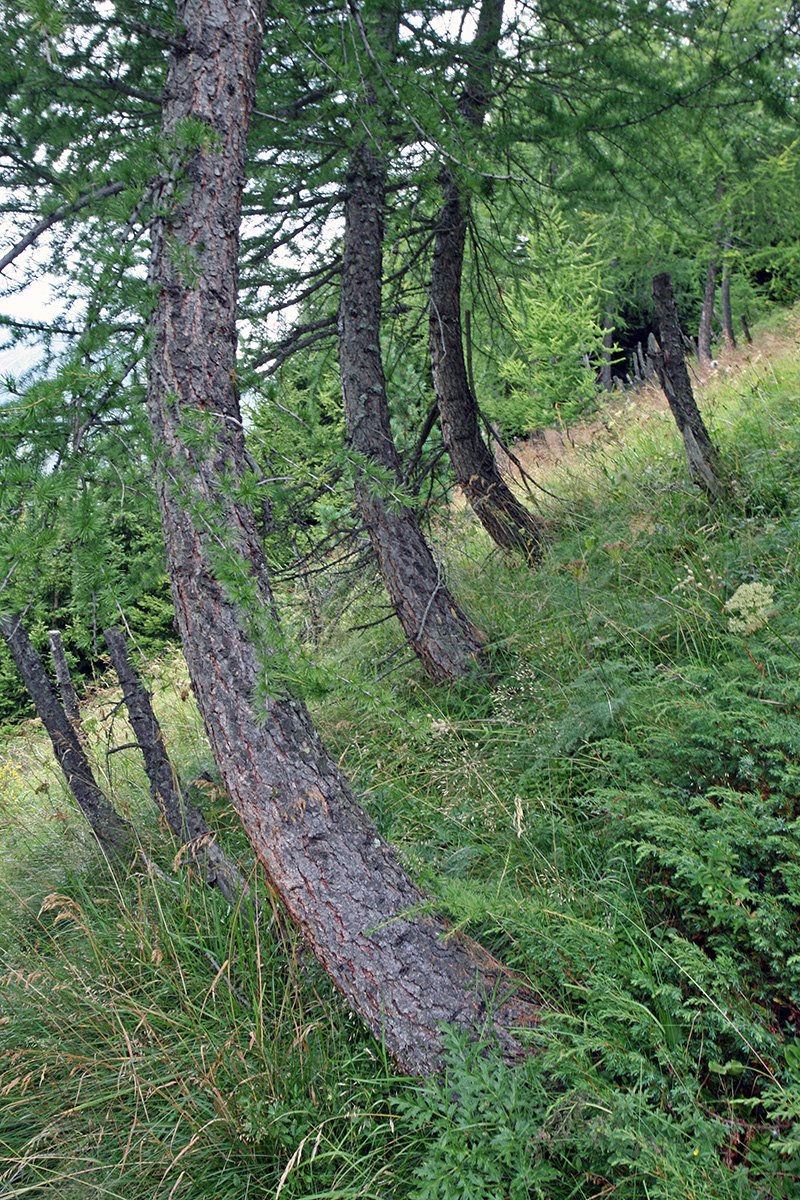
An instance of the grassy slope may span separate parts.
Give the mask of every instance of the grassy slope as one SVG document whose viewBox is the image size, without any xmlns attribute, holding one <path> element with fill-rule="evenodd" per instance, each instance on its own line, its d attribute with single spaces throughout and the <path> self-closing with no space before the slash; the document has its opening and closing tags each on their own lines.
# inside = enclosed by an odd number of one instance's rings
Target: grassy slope
<svg viewBox="0 0 800 1200">
<path fill-rule="evenodd" d="M 407 663 L 391 624 L 347 635 L 340 626 L 314 655 L 320 667 L 298 670 L 324 732 L 357 782 L 373 815 L 451 917 L 535 982 L 548 1013 L 531 1062 L 513 1073 L 454 1043 L 446 1079 L 421 1087 L 391 1075 L 380 1050 L 341 1009 L 300 949 L 228 910 L 183 870 L 168 880 L 145 870 L 117 886 L 83 834 L 34 725 L 9 734 L 0 746 L 4 822 L 0 850 L 0 1196 L 236 1197 L 527 1198 L 788 1198 L 800 1193 L 800 1053 L 795 1042 L 800 1007 L 800 757 L 797 612 L 800 605 L 800 361 L 790 345 L 797 318 L 789 318 L 790 339 L 767 331 L 752 358 L 708 386 L 705 405 L 737 485 L 733 503 L 715 512 L 688 486 L 673 424 L 656 410 L 640 420 L 622 412 L 608 435 L 546 470 L 554 541 L 547 562 L 536 574 L 501 562 L 463 512 L 440 532 L 456 584 L 497 645 L 498 677 L 452 693 L 433 688 Z M 159 845 L 131 752 L 104 757 L 108 743 L 128 740 L 104 694 L 91 708 L 96 750 L 117 800 L 133 809 L 147 842 Z M 159 696 L 170 745 L 185 774 L 209 765 L 178 666 L 162 663 Z M 747 635 L 731 631 L 727 599 L 750 581 L 775 588 L 766 625 Z M 359 626 L 378 610 L 368 589 L 345 618 Z M 231 826 L 224 803 L 210 795 L 213 816 Z M 173 853 L 151 849 L 166 868 Z"/>
</svg>

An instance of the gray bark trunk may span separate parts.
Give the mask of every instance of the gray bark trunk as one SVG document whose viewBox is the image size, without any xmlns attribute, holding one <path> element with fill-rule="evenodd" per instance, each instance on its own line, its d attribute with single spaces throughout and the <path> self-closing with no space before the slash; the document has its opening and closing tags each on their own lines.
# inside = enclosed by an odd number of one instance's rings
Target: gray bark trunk
<svg viewBox="0 0 800 1200">
<path fill-rule="evenodd" d="M 721 302 L 723 334 L 729 349 L 735 349 L 737 343 L 734 329 L 731 302 L 731 266 L 726 262 L 723 267 L 721 287 Z M 730 249 L 730 239 L 726 243 L 726 249 Z"/>
<path fill-rule="evenodd" d="M 58 629 L 51 629 L 48 633 L 48 639 L 51 657 L 62 702 L 65 712 L 71 723 L 80 742 L 85 743 L 85 733 L 82 725 L 78 700 L 67 661 L 62 635 Z"/>
<path fill-rule="evenodd" d="M 717 454 L 696 404 L 685 360 L 682 338 L 669 274 L 663 273 L 653 279 L 653 293 L 660 330 L 660 348 L 654 356 L 659 379 L 684 441 L 691 477 L 713 497 L 718 497 L 723 491 L 718 475 L 718 461 Z"/>
<path fill-rule="evenodd" d="M 151 699 L 129 657 L 126 637 L 119 627 L 105 630 L 104 635 L 114 669 L 119 679 L 131 723 L 143 758 L 153 800 L 163 815 L 172 833 L 183 843 L 188 843 L 192 860 L 198 864 L 207 883 L 218 888 L 229 904 L 234 905 L 248 894 L 247 884 L 235 864 L 222 851 L 202 812 L 189 802 L 183 792 L 176 772 L 167 753 L 162 731 L 152 706 Z"/>
<path fill-rule="evenodd" d="M 303 704 L 286 695 L 280 665 L 286 653 L 275 620 L 264 553 L 251 509 L 239 498 L 237 484 L 246 470 L 235 374 L 238 237 L 248 129 L 263 28 L 260 7 L 248 0 L 183 0 L 177 14 L 186 31 L 185 51 L 170 61 L 163 107 L 163 132 L 168 138 L 187 117 L 206 124 L 214 136 L 192 150 L 178 188 L 164 187 L 153 232 L 151 279 L 155 297 L 149 367 L 148 412 L 159 456 L 156 480 L 177 619 L 194 689 L 220 773 L 254 849 L 306 942 L 347 1000 L 406 1071 L 423 1074 L 442 1066 L 442 1024 L 452 1024 L 489 1038 L 511 1059 L 521 1052 L 510 1027 L 537 1020 L 532 1000 L 473 941 L 448 934 L 445 922 L 426 914 L 425 899 L 356 801 L 350 787 L 321 742 Z M 204 438 L 184 437 L 184 430 L 200 423 Z M 191 270 L 180 269 L 191 254 Z"/>
<path fill-rule="evenodd" d="M 718 272 L 718 262 L 715 255 L 708 263 L 701 314 L 698 332 L 698 359 L 701 364 L 706 365 L 712 361 L 711 345 L 714 302 Z"/>
<path fill-rule="evenodd" d="M 393 440 L 380 345 L 382 289 L 382 266 L 386 171 L 382 150 L 367 137 L 353 153 L 348 169 L 339 319 L 339 359 L 348 445 L 355 451 L 356 499 L 389 597 L 409 643 L 433 679 L 458 681 L 473 672 L 483 638 L 461 610 L 448 588 L 441 564 L 437 564 L 422 534 L 415 512 L 402 492 L 400 463 Z M 396 12 L 387 9 L 374 21 L 373 43 L 382 50 L 390 49 L 396 38 Z M 375 95 L 368 89 L 364 104 L 375 107 Z"/>
<path fill-rule="evenodd" d="M 126 820 L 120 817 L 98 786 L 84 750 L 79 741 L 72 723 L 58 700 L 39 657 L 29 640 L 19 616 L 3 615 L 0 619 L 0 630 L 51 741 L 55 756 L 65 776 L 68 786 L 98 841 L 106 851 L 114 855 L 125 855 L 133 849 L 133 830 Z"/>
<path fill-rule="evenodd" d="M 477 400 L 464 357 L 461 317 L 462 278 L 470 200 L 452 172 L 445 168 L 441 174 L 443 201 L 436 228 L 431 278 L 429 339 L 432 375 L 441 421 L 442 435 L 459 487 L 493 541 L 503 549 L 520 554 L 532 565 L 543 558 L 544 525 L 519 501 L 501 475 L 494 458 L 481 433 Z M 463 120 L 475 128 L 481 128 L 489 107 L 492 70 L 501 31 L 503 0 L 482 0 L 471 60 L 459 106 Z"/>
</svg>

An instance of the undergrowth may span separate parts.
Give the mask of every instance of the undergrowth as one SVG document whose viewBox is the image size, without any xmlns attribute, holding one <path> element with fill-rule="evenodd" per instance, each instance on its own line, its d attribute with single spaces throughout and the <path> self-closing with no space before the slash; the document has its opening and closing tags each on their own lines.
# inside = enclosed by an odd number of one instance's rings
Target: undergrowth
<svg viewBox="0 0 800 1200">
<path fill-rule="evenodd" d="M 373 1197 L 390 1200 L 790 1200 L 800 1194 L 800 668 L 800 361 L 786 354 L 758 362 L 716 383 L 710 420 L 736 487 L 727 505 L 712 507 L 688 486 L 674 425 L 657 416 L 548 478 L 551 544 L 544 566 L 533 573 L 490 552 L 478 527 L 459 511 L 437 529 L 458 592 L 494 644 L 494 675 L 449 692 L 426 683 L 389 623 L 349 632 L 341 623 L 317 644 L 312 700 L 316 718 L 378 823 L 448 917 L 531 981 L 544 1015 L 530 1059 L 514 1070 L 449 1033 L 446 1072 L 425 1084 L 396 1077 L 378 1044 L 346 1013 L 302 948 L 277 929 L 265 883 L 260 921 L 205 890 L 144 816 L 147 789 L 125 751 L 107 758 L 109 696 L 94 701 L 95 757 L 109 766 L 105 782 L 143 830 L 147 861 L 125 881 L 115 880 L 83 835 L 35 730 L 26 726 L 0 746 L 5 832 L 0 850 L 2 961 L 0 985 L 0 1197 L 255 1198 Z M 170 747 L 187 777 L 209 767 L 208 753 L 177 665 L 160 664 L 159 701 Z M 344 624 L 363 626 L 381 615 L 380 598 L 367 588 L 354 601 Z M 224 800 L 210 789 L 211 816 L 251 869 Z M 737 594 L 758 602 L 748 610 L 729 603 Z"/>
</svg>

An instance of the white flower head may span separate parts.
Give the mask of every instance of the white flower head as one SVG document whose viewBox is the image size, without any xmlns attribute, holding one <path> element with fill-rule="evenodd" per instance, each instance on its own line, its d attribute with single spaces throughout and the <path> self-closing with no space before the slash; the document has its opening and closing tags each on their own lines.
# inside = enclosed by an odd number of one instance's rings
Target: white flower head
<svg viewBox="0 0 800 1200">
<path fill-rule="evenodd" d="M 725 604 L 725 611 L 731 614 L 727 625 L 731 632 L 747 635 L 756 632 L 768 623 L 770 609 L 773 603 L 774 589 L 772 585 L 755 582 L 741 585 Z"/>
</svg>

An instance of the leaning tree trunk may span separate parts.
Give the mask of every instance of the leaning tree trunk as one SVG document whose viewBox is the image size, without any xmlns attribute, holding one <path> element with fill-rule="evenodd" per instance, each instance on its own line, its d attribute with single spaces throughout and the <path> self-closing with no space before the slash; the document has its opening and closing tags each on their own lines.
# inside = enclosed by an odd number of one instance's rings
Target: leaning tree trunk
<svg viewBox="0 0 800 1200">
<path fill-rule="evenodd" d="M 718 272 L 718 262 L 715 255 L 708 263 L 702 308 L 698 332 L 698 359 L 701 364 L 708 365 L 712 360 L 711 348 L 712 324 L 714 309 L 714 302 Z"/>
<path fill-rule="evenodd" d="M 347 179 L 339 319 L 339 359 L 348 444 L 355 453 L 357 503 L 390 599 L 409 643 L 433 679 L 460 680 L 472 671 L 482 646 L 482 637 L 460 609 L 447 587 L 441 565 L 435 562 L 408 497 L 401 494 L 399 458 L 393 441 L 380 345 L 383 235 L 387 169 L 381 152 L 367 136 L 351 155 Z M 382 49 L 395 40 L 396 25 L 388 11 L 381 20 L 395 29 L 382 29 L 376 39 Z M 375 107 L 374 94 L 366 96 L 366 104 Z"/>
<path fill-rule="evenodd" d="M 67 784 L 99 843 L 109 853 L 122 856 L 132 849 L 133 829 L 116 811 L 100 789 L 74 727 L 55 694 L 39 657 L 29 639 L 19 616 L 3 615 L 0 619 L 0 630 L 52 743 L 55 756 L 66 778 Z"/>
<path fill-rule="evenodd" d="M 430 291 L 429 340 L 432 377 L 440 415 L 443 440 L 461 491 L 494 542 L 504 549 L 522 554 L 530 564 L 542 558 L 543 526 L 516 497 L 500 474 L 492 453 L 481 434 L 478 406 L 464 358 L 461 316 L 462 277 L 470 203 L 451 169 L 442 169 L 443 204 L 439 212 L 435 234 Z M 503 0 L 483 0 L 472 49 L 472 57 L 459 107 L 463 119 L 475 129 L 481 128 L 488 110 L 492 70 L 501 31 Z"/>
<path fill-rule="evenodd" d="M 286 658 L 275 621 L 264 553 L 252 512 L 238 492 L 247 469 L 235 379 L 238 236 L 249 124 L 263 27 L 259 5 L 249 0 L 184 0 L 177 11 L 187 37 L 169 65 L 161 126 L 167 142 L 187 119 L 209 131 L 208 139 L 194 139 L 180 181 L 165 182 L 153 231 L 151 277 L 155 298 L 149 366 L 148 413 L 159 454 L 156 481 L 177 618 L 192 682 L 217 764 L 249 838 L 292 919 L 338 988 L 406 1071 L 426 1074 L 442 1065 L 442 1025 L 453 1024 L 493 1039 L 509 1058 L 520 1052 L 509 1027 L 535 1020 L 535 1006 L 474 942 L 448 934 L 443 922 L 427 914 L 424 897 L 356 801 L 344 777 L 316 734 L 304 705 L 285 695 L 280 665 Z"/>
<path fill-rule="evenodd" d="M 109 628 L 104 634 L 113 666 L 119 680 L 132 727 L 142 754 L 153 800 L 163 815 L 172 833 L 181 841 L 189 844 L 192 861 L 197 862 L 208 885 L 217 887 L 229 904 L 234 905 L 248 894 L 247 884 L 235 864 L 224 854 L 203 815 L 184 795 L 175 770 L 168 756 L 161 728 L 152 706 L 151 699 L 129 657 L 125 635 L 120 628 Z"/>
<path fill-rule="evenodd" d="M 81 720 L 80 710 L 77 696 L 67 661 L 62 635 L 58 629 L 51 629 L 48 633 L 48 640 L 50 648 L 50 653 L 61 698 L 62 704 L 80 742 L 84 743 L 85 735 Z"/>
<path fill-rule="evenodd" d="M 653 355 L 660 382 L 683 439 L 692 478 L 713 497 L 718 497 L 723 491 L 718 475 L 718 457 L 694 398 L 684 354 L 683 342 L 669 274 L 663 273 L 653 279 L 653 294 L 660 331 L 660 349 Z"/>
</svg>

